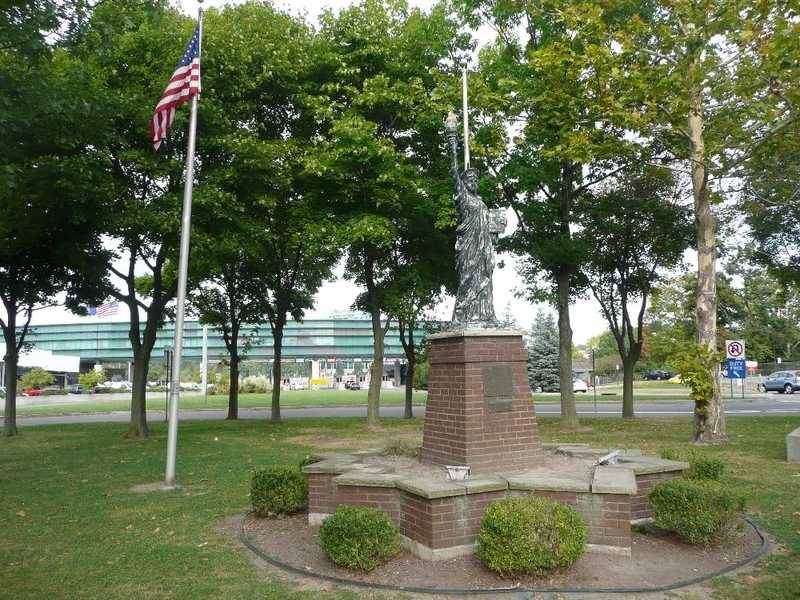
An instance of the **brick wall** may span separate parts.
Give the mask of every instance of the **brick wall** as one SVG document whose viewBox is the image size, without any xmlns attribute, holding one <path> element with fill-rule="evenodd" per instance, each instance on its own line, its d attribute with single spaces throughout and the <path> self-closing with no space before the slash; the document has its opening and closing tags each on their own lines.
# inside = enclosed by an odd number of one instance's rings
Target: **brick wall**
<svg viewBox="0 0 800 600">
<path fill-rule="evenodd" d="M 422 459 L 437 464 L 467 464 L 476 473 L 489 470 L 516 469 L 534 466 L 542 453 L 527 375 L 527 355 L 520 336 L 470 336 L 432 339 L 429 359 L 431 363 L 423 438 Z M 499 367 L 509 374 L 510 379 L 507 383 L 509 404 L 499 410 L 485 398 L 485 384 L 487 368 Z"/>
<path fill-rule="evenodd" d="M 675 471 L 671 472 L 657 473 L 636 475 L 637 490 L 637 494 L 631 498 L 631 520 L 643 519 L 652 517 L 648 497 L 653 488 L 660 483 L 673 479 L 679 478 L 684 473 L 681 471 Z"/>
<path fill-rule="evenodd" d="M 377 508 L 388 513 L 404 535 L 432 549 L 439 549 L 476 543 L 483 516 L 488 504 L 508 496 L 524 496 L 535 495 L 566 504 L 575 508 L 587 524 L 589 544 L 630 548 L 631 501 L 629 496 L 612 494 L 594 494 L 586 492 L 533 491 L 516 490 L 487 492 L 441 498 L 427 499 L 400 489 L 352 485 L 336 485 L 331 474 L 309 474 L 309 513 L 333 513 L 338 505 L 359 506 Z"/>
</svg>

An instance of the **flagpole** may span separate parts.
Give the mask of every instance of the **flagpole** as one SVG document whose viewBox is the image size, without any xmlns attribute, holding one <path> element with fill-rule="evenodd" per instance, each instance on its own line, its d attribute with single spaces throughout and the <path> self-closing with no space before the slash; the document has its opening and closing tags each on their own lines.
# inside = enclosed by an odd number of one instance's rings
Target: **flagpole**
<svg viewBox="0 0 800 600">
<path fill-rule="evenodd" d="M 173 348 L 173 355 L 169 413 L 167 455 L 164 488 L 173 490 L 176 486 L 176 460 L 178 425 L 178 411 L 180 396 L 180 379 L 183 333 L 190 239 L 194 162 L 198 98 L 198 93 L 192 96 L 188 137 L 181 227 L 178 282 Z M 198 12 L 199 41 L 198 46 L 198 58 L 200 55 L 202 40 L 202 7 Z M 203 0 L 197 0 L 201 4 Z"/>
<path fill-rule="evenodd" d="M 463 68 L 462 86 L 463 104 L 463 117 L 464 139 L 464 167 L 466 171 L 470 166 L 469 141 L 468 109 L 467 88 L 467 76 L 468 72 L 466 64 Z"/>
</svg>

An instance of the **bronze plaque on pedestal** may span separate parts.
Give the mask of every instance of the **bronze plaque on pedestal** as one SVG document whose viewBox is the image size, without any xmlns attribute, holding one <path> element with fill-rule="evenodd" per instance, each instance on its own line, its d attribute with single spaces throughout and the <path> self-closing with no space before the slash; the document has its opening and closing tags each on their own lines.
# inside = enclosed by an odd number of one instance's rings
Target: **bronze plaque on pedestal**
<svg viewBox="0 0 800 600">
<path fill-rule="evenodd" d="M 483 384 L 484 398 L 489 408 L 489 412 L 495 413 L 504 412 L 510 412 L 512 408 L 514 391 L 512 366 L 508 364 L 501 364 L 497 365 L 488 365 L 483 367 Z"/>
</svg>

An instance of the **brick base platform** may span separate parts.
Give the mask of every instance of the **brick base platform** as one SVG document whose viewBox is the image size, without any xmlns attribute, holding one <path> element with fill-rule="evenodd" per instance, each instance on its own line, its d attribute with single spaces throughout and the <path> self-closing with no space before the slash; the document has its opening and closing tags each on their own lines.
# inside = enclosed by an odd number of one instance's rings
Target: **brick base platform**
<svg viewBox="0 0 800 600">
<path fill-rule="evenodd" d="M 536 496 L 545 497 L 575 507 L 588 527 L 588 549 L 630 555 L 631 539 L 630 521 L 649 516 L 648 493 L 656 483 L 680 476 L 688 464 L 637 455 L 624 456 L 619 465 L 596 467 L 584 480 L 534 471 L 478 476 L 462 482 L 418 477 L 408 474 L 379 472 L 358 460 L 364 455 L 337 455 L 304 467 L 309 479 L 309 524 L 318 524 L 342 505 L 370 507 L 385 511 L 400 529 L 407 549 L 425 559 L 446 559 L 473 552 L 483 515 L 489 503 L 510 496 Z"/>
<path fill-rule="evenodd" d="M 441 465 L 468 465 L 473 473 L 515 470 L 534 467 L 543 452 L 538 436 L 532 397 L 527 375 L 527 355 L 520 332 L 505 330 L 465 330 L 431 335 L 429 361 L 431 366 L 423 434 L 422 460 Z"/>
</svg>

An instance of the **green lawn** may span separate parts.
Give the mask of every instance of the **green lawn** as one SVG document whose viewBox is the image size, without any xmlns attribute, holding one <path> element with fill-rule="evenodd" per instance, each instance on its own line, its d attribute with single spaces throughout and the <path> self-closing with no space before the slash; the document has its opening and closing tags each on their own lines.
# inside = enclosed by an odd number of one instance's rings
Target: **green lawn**
<svg viewBox="0 0 800 600">
<path fill-rule="evenodd" d="M 281 392 L 281 406 L 285 408 L 329 406 L 366 405 L 368 391 L 330 390 L 289 390 Z M 18 406 L 17 413 L 22 416 L 130 411 L 130 394 L 119 394 L 117 398 L 96 400 L 90 396 L 80 397 L 86 401 L 79 403 L 57 404 L 45 406 Z M 656 382 L 636 382 L 635 400 L 641 402 L 689 400 L 687 389 L 679 385 Z M 228 400 L 226 395 L 211 395 L 206 402 L 200 395 L 182 395 L 181 406 L 185 410 L 200 409 L 226 409 Z M 241 408 L 262 408 L 271 406 L 271 394 L 240 394 L 239 404 Z M 598 387 L 597 402 L 620 402 L 622 398 L 621 389 L 616 385 Z M 404 390 L 381 390 L 381 404 L 385 406 L 396 406 L 404 404 Z M 535 393 L 535 402 L 552 403 L 561 401 L 559 393 Z M 164 410 L 165 400 L 163 394 L 147 399 L 148 410 Z M 427 397 L 427 391 L 414 390 L 414 404 L 424 405 Z M 591 392 L 575 394 L 577 402 L 593 402 L 595 396 Z M 3 402 L 0 402 L 0 415 L 3 415 Z"/>
<path fill-rule="evenodd" d="M 281 392 L 281 408 L 303 407 L 365 405 L 367 401 L 367 391 L 333 390 L 289 390 Z M 103 400 L 93 400 L 90 396 L 86 396 L 87 401 L 79 404 L 58 404 L 37 407 L 19 406 L 16 411 L 21 415 L 45 415 L 126 411 L 130 410 L 130 394 L 120 394 L 118 398 Z M 227 409 L 228 403 L 227 395 L 210 395 L 206 403 L 202 395 L 182 395 L 180 405 L 184 410 L 201 409 Z M 271 406 L 271 394 L 239 394 L 239 408 L 261 408 Z M 401 390 L 381 390 L 381 404 L 386 406 L 403 405 L 405 400 L 405 391 Z M 158 397 L 148 398 L 147 405 L 149 410 L 165 410 L 165 394 Z M 428 392 L 416 390 L 413 396 L 415 404 L 424 404 Z M 0 406 L 0 416 L 4 412 Z"/>
<path fill-rule="evenodd" d="M 395 438 L 420 435 L 421 420 L 384 419 L 382 433 L 368 432 L 362 419 L 333 418 L 292 420 L 276 426 L 257 421 L 227 422 L 182 422 L 180 431 L 178 477 L 184 487 L 180 492 L 139 494 L 128 491 L 131 485 L 158 481 L 163 477 L 165 434 L 163 423 L 152 423 L 154 437 L 146 441 L 123 440 L 124 424 L 71 425 L 25 428 L 17 438 L 0 438 L 0 570 L 3 574 L 0 597 L 17 598 L 245 598 L 291 599 L 376 597 L 337 592 L 323 593 L 290 589 L 280 580 L 258 572 L 235 541 L 219 532 L 223 520 L 248 508 L 248 474 L 255 467 L 277 464 L 293 464 L 317 444 L 331 444 L 344 438 L 352 447 L 378 444 Z M 718 599 L 796 598 L 800 583 L 800 466 L 783 463 L 785 433 L 800 425 L 800 417 L 729 418 L 730 444 L 702 450 L 727 460 L 731 468 L 726 481 L 748 496 L 751 513 L 786 551 L 768 559 L 746 579 L 718 581 Z M 634 447 L 657 453 L 661 448 L 685 446 L 691 429 L 688 419 L 584 421 L 585 430 L 576 434 L 560 434 L 556 419 L 542 419 L 539 427 L 544 441 L 581 441 L 603 446 Z"/>
</svg>

